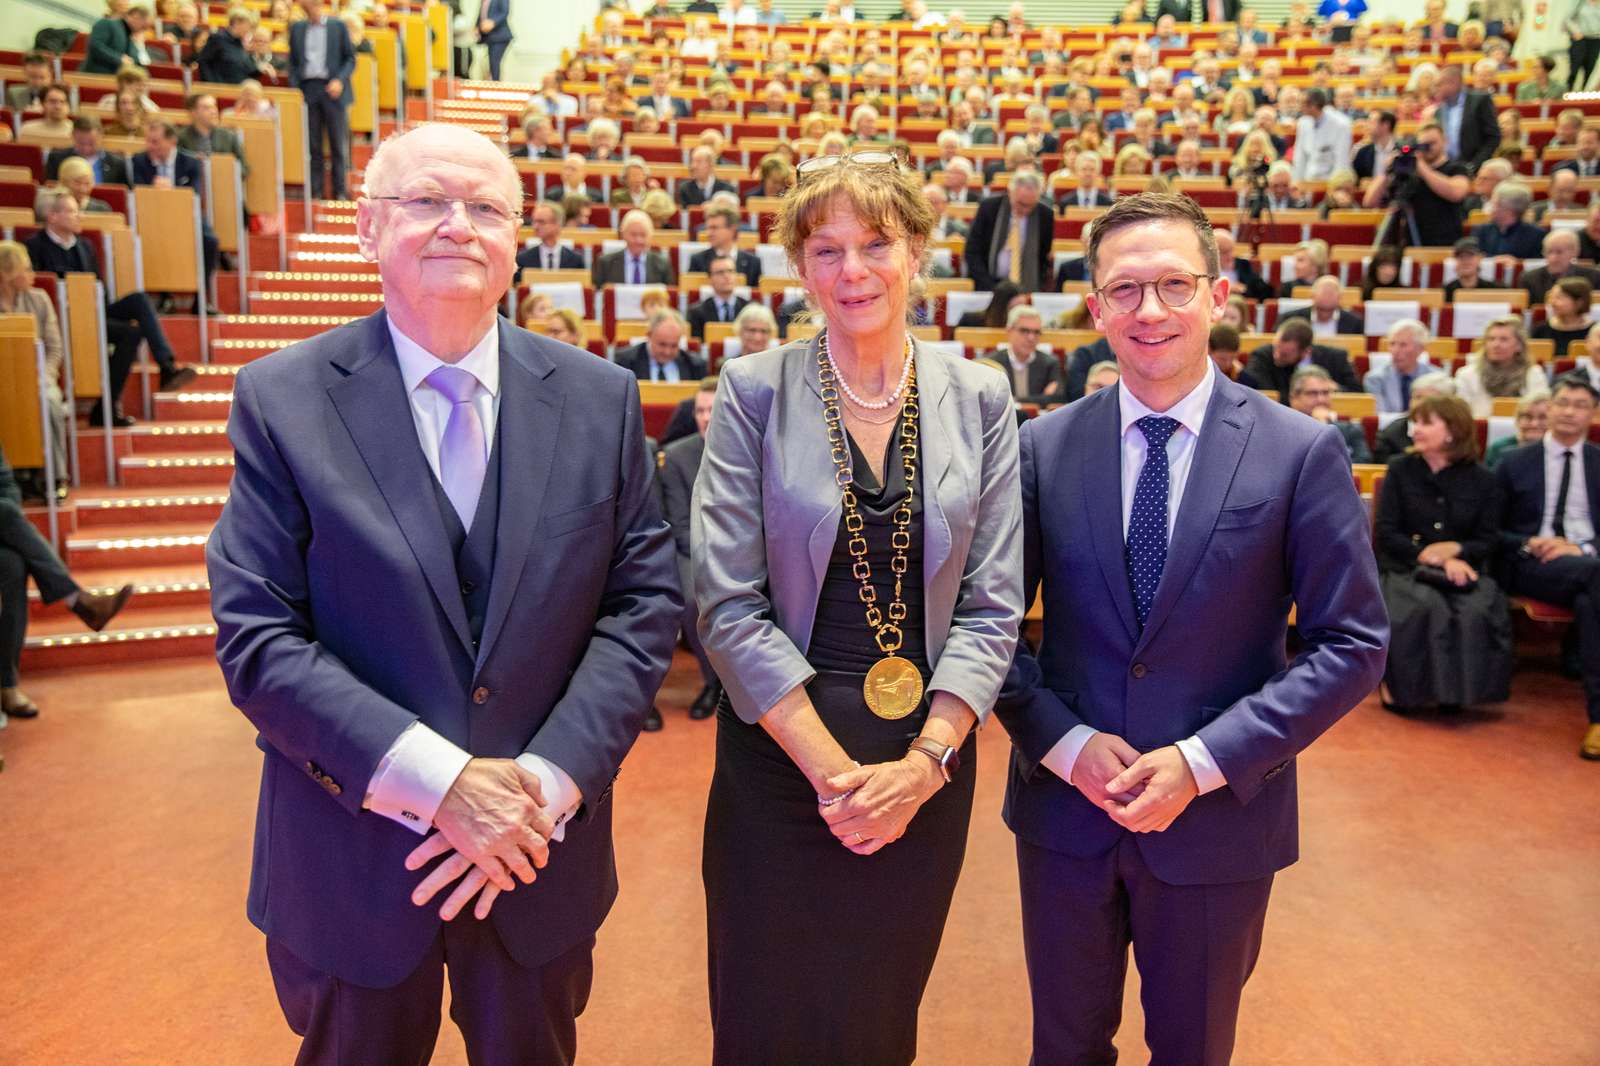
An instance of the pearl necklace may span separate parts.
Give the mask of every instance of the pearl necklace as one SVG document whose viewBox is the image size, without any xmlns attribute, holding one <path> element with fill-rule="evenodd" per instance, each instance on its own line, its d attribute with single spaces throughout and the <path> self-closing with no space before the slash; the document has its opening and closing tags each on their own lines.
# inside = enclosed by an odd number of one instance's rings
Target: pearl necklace
<svg viewBox="0 0 1600 1066">
<path fill-rule="evenodd" d="M 823 353 L 833 374 L 846 398 L 854 405 L 865 410 L 880 411 L 890 408 L 897 403 L 908 382 L 913 364 L 913 349 L 910 336 L 906 336 L 906 351 L 899 383 L 889 395 L 880 401 L 866 401 L 859 397 L 850 386 L 834 360 L 824 332 L 821 342 Z"/>
</svg>

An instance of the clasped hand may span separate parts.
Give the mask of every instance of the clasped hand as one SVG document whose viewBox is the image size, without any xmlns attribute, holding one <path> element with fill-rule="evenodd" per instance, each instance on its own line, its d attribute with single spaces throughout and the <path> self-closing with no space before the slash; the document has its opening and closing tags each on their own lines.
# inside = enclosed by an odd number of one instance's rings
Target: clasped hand
<svg viewBox="0 0 1600 1066">
<path fill-rule="evenodd" d="M 443 887 L 459 881 L 438 912 L 442 919 L 452 920 L 476 894 L 475 916 L 486 918 L 497 895 L 515 888 L 513 877 L 527 885 L 548 862 L 548 840 L 553 828 L 537 777 L 510 759 L 474 758 L 468 763 L 442 800 L 434 819 L 435 830 L 406 857 L 406 869 L 415 871 L 439 856 L 447 856 L 412 892 L 412 903 L 424 907 Z"/>
<path fill-rule="evenodd" d="M 1527 551 L 1541 563 L 1545 563 L 1557 558 L 1570 555 L 1582 555 L 1581 547 L 1561 537 L 1531 537 L 1526 543 Z"/>
<path fill-rule="evenodd" d="M 1170 826 L 1199 792 L 1186 758 L 1174 744 L 1142 755 L 1119 736 L 1100 731 L 1084 745 L 1073 768 L 1071 784 L 1119 824 L 1134 832 L 1161 832 Z"/>
<path fill-rule="evenodd" d="M 942 774 L 932 760 L 920 754 L 911 754 L 899 760 L 859 767 L 830 778 L 825 782 L 834 794 L 852 793 L 842 801 L 819 809 L 834 835 L 844 846 L 857 855 L 870 855 L 903 836 L 916 811 L 944 784 Z"/>
</svg>

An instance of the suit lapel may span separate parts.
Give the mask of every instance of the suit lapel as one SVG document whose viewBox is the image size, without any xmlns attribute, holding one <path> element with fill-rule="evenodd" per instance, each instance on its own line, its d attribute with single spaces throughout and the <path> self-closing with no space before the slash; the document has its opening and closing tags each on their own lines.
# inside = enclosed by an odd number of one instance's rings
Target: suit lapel
<svg viewBox="0 0 1600 1066">
<path fill-rule="evenodd" d="M 951 465 L 952 439 L 958 431 L 957 415 L 948 408 L 949 373 L 940 356 L 928 352 L 914 340 L 920 411 L 918 436 L 923 467 L 922 473 L 924 556 L 924 579 L 928 585 L 950 557 L 952 540 L 949 524 L 940 504 L 942 482 Z"/>
<path fill-rule="evenodd" d="M 428 489 L 433 476 L 415 435 L 410 407 L 387 325 L 386 315 L 381 311 L 367 319 L 367 340 L 346 370 L 347 377 L 328 388 L 328 393 L 464 650 L 471 654 L 470 628 L 457 582 L 454 561 L 434 493 Z"/>
<path fill-rule="evenodd" d="M 1088 517 L 1093 550 L 1109 594 L 1131 641 L 1138 640 L 1138 628 L 1127 574 L 1122 523 L 1120 410 L 1115 390 L 1105 390 L 1106 398 L 1087 426 L 1088 441 L 1079 461 L 1081 465 L 1082 506 Z M 1041 506 L 1046 506 L 1044 500 L 1060 500 L 1056 493 L 1041 493 Z"/>
<path fill-rule="evenodd" d="M 1217 374 L 1200 438 L 1197 442 L 1172 535 L 1164 570 L 1140 643 L 1144 645 L 1153 638 L 1188 585 L 1208 543 L 1228 489 L 1234 477 L 1254 422 L 1246 410 L 1244 390 Z"/>
<path fill-rule="evenodd" d="M 549 381 L 556 365 L 526 336 L 502 320 L 499 325 L 501 390 L 498 424 L 501 470 L 501 492 L 490 594 L 477 661 L 482 666 L 503 626 L 534 541 L 557 446 L 563 402 L 562 392 Z"/>
</svg>

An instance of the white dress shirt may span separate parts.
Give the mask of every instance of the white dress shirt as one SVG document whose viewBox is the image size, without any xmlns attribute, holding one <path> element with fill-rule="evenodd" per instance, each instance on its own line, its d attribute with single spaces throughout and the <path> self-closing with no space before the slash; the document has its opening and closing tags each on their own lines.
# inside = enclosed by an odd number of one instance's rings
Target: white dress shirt
<svg viewBox="0 0 1600 1066">
<path fill-rule="evenodd" d="M 1316 119 L 1308 115 L 1300 117 L 1297 123 L 1292 166 L 1295 181 L 1326 181 L 1335 171 L 1350 167 L 1351 157 L 1352 133 L 1350 120 L 1331 107 L 1324 107 Z"/>
<path fill-rule="evenodd" d="M 1325 337 L 1338 335 L 1339 314 L 1337 308 L 1325 319 L 1321 317 L 1321 312 L 1312 307 L 1309 316 L 1309 320 L 1314 337 Z"/>
<path fill-rule="evenodd" d="M 367 788 L 363 806 L 423 835 L 429 830 L 441 801 L 473 756 L 418 720 L 401 734 L 380 761 Z M 418 441 L 434 477 L 440 477 L 440 441 L 453 405 L 447 397 L 425 382 L 429 375 L 444 363 L 403 334 L 391 320 L 388 325 L 410 404 Z M 469 353 L 453 365 L 472 374 L 479 382 L 472 401 L 484 428 L 485 448 L 492 448 L 499 405 L 499 366 L 498 329 L 493 327 Z M 539 779 L 547 810 L 556 824 L 551 839 L 557 841 L 564 839 L 564 824 L 582 801 L 575 782 L 563 769 L 536 755 L 524 752 L 515 762 Z"/>
<path fill-rule="evenodd" d="M 1548 431 L 1544 437 L 1545 495 L 1540 537 L 1554 536 L 1555 507 L 1564 465 L 1563 454 L 1568 451 L 1572 452 L 1570 481 L 1564 511 L 1565 540 L 1580 546 L 1590 545 L 1596 538 L 1594 517 L 1588 497 L 1584 455 L 1583 440 L 1569 447 L 1561 446 Z"/>
<path fill-rule="evenodd" d="M 1144 463 L 1148 442 L 1135 424 L 1142 417 L 1160 413 L 1177 420 L 1181 427 L 1166 443 L 1169 468 L 1168 525 L 1169 544 L 1193 462 L 1198 439 L 1215 385 L 1216 368 L 1208 360 L 1204 378 L 1190 393 L 1162 413 L 1150 410 L 1124 387 L 1118 386 L 1121 440 L 1121 501 L 1123 533 L 1127 535 L 1137 480 Z M 1227 783 L 1211 752 L 1197 735 L 1176 741 L 1194 777 L 1200 794 L 1211 792 Z M 1071 728 L 1044 757 L 1041 763 L 1068 783 L 1083 748 L 1098 731 L 1085 723 Z"/>
</svg>

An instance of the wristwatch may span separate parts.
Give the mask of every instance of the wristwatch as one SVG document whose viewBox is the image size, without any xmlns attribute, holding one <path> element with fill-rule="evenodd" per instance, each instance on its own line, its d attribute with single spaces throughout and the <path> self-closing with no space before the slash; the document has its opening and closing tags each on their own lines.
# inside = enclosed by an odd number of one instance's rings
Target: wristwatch
<svg viewBox="0 0 1600 1066">
<path fill-rule="evenodd" d="M 946 783 L 951 781 L 955 773 L 959 771 L 961 765 L 958 752 L 955 747 L 940 744 L 929 738 L 919 737 L 910 744 L 909 750 L 922 753 L 935 761 Z"/>
</svg>

